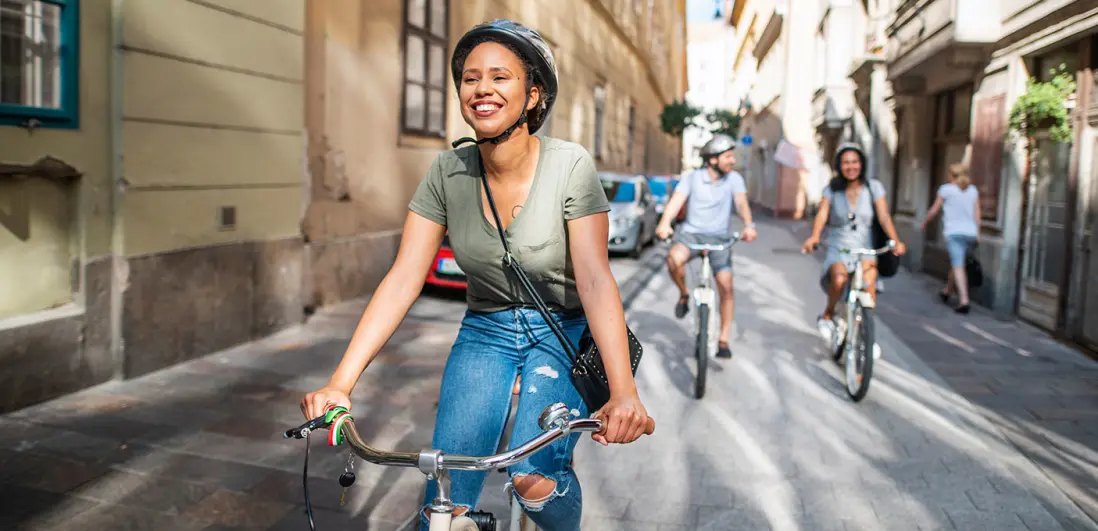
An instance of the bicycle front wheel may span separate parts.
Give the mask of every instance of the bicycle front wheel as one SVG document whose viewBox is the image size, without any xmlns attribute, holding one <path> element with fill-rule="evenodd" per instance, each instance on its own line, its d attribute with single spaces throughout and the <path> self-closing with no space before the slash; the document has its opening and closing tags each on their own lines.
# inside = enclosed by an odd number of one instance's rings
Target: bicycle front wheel
<svg viewBox="0 0 1098 531">
<path fill-rule="evenodd" d="M 709 340 L 708 336 L 709 326 L 709 307 L 706 303 L 698 306 L 698 315 L 697 313 L 698 325 L 695 353 L 697 361 L 697 372 L 695 384 L 695 398 L 700 399 L 704 396 L 705 391 L 709 350 Z"/>
<path fill-rule="evenodd" d="M 474 520 L 464 516 L 461 517 L 453 518 L 447 531 L 481 531 L 479 527 Z"/>
<path fill-rule="evenodd" d="M 874 359 L 873 354 L 873 347 L 875 339 L 874 319 L 872 309 L 866 308 L 859 305 L 853 313 L 854 321 L 847 326 L 855 327 L 845 350 L 845 379 L 848 394 L 854 402 L 860 402 L 867 394 L 872 376 Z"/>
</svg>

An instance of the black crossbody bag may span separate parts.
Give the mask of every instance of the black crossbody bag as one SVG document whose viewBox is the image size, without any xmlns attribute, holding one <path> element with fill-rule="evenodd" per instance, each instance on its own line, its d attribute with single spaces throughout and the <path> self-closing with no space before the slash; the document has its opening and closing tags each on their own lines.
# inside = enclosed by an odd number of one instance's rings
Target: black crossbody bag
<svg viewBox="0 0 1098 531">
<path fill-rule="evenodd" d="M 880 222 L 875 201 L 876 197 L 873 191 L 872 180 L 866 178 L 866 185 L 869 191 L 871 202 L 871 208 L 873 212 L 872 233 L 872 243 L 873 247 L 879 249 L 887 245 L 890 239 Z M 900 257 L 895 255 L 893 251 L 877 255 L 877 267 L 879 276 L 885 278 L 889 278 L 893 276 L 898 272 L 900 264 Z"/>
<path fill-rule="evenodd" d="M 502 223 L 492 195 L 484 166 L 477 153 L 481 177 L 504 251 L 503 265 L 513 272 L 543 318 L 560 342 L 571 361 L 570 379 L 591 413 L 598 411 L 607 403 L 610 397 L 610 390 L 606 372 L 600 352 L 592 337 L 589 326 L 582 333 L 578 351 L 571 343 L 530 280 L 511 252 Z M 627 325 L 630 369 L 635 376 L 643 351 L 642 346 Z"/>
</svg>

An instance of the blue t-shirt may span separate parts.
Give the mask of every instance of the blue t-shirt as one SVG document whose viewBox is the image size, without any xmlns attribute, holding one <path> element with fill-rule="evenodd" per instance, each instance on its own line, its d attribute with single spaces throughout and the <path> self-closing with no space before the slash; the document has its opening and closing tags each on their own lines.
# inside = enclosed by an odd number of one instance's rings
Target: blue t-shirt
<svg viewBox="0 0 1098 531">
<path fill-rule="evenodd" d="M 675 191 L 688 195 L 687 211 L 682 230 L 686 233 L 728 236 L 730 227 L 730 220 L 734 207 L 735 193 L 747 193 L 744 178 L 738 172 L 732 171 L 713 182 L 707 169 L 699 169 L 689 174 L 681 180 Z"/>
</svg>

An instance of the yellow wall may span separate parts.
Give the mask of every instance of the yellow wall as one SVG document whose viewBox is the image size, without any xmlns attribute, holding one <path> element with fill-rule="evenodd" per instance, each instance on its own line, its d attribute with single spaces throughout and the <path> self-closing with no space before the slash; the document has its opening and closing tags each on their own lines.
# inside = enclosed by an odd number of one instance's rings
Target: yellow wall
<svg viewBox="0 0 1098 531">
<path fill-rule="evenodd" d="M 110 151 L 109 114 L 110 2 L 82 2 L 80 15 L 80 128 L 76 130 L 38 129 L 31 132 L 18 127 L 0 126 L 0 163 L 30 164 L 47 155 L 61 159 L 84 174 L 71 189 L 43 179 L 22 180 L 0 177 L 0 267 L 0 318 L 45 309 L 72 301 L 73 290 L 72 273 L 74 262 L 107 254 L 110 249 Z"/>
<path fill-rule="evenodd" d="M 558 0 L 551 2 L 524 0 L 476 0 L 451 3 L 451 44 L 472 26 L 496 18 L 510 18 L 535 28 L 551 43 L 559 67 L 560 91 L 547 135 L 580 143 L 594 155 L 595 126 L 594 85 L 603 81 L 607 87 L 603 153 L 599 169 L 669 174 L 679 171 L 681 150 L 679 141 L 659 131 L 659 115 L 665 103 L 685 94 L 684 60 L 673 57 L 675 23 L 682 32 L 683 15 L 677 3 L 666 1 L 655 2 L 653 34 L 660 31 L 668 57 L 662 61 L 653 60 L 651 74 L 649 68 L 654 39 L 647 32 L 645 2 L 611 2 L 604 0 Z M 452 89 L 449 110 L 450 136 L 454 138 L 471 134 L 460 115 L 455 93 Z M 631 101 L 637 106 L 632 163 L 628 165 L 628 112 Z M 650 139 L 649 167 L 644 169 L 646 136 Z M 640 13 L 632 10 L 639 5 Z"/>
<path fill-rule="evenodd" d="M 437 153 L 447 147 L 446 141 L 401 137 L 399 124 L 402 89 L 402 34 L 403 0 L 377 0 L 370 2 L 349 2 L 342 0 L 316 0 L 310 4 L 317 37 L 311 41 L 309 54 L 310 68 L 308 111 L 309 135 L 309 169 L 316 183 L 305 229 L 312 241 L 353 236 L 365 232 L 402 228 L 410 196 Z M 351 201 L 336 201 L 344 191 Z"/>
<path fill-rule="evenodd" d="M 124 250 L 130 256 L 222 243 L 283 238 L 298 235 L 302 209 L 304 182 L 304 4 L 299 0 L 212 0 L 202 4 L 181 0 L 126 0 L 122 14 L 124 27 L 123 124 L 124 176 L 129 184 L 122 202 Z M 236 230 L 219 230 L 217 213 L 222 206 L 236 207 Z"/>
</svg>

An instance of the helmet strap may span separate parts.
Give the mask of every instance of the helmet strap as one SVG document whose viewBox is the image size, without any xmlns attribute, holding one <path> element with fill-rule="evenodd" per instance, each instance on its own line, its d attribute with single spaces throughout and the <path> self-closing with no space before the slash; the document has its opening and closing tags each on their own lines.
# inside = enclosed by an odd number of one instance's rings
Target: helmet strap
<svg viewBox="0 0 1098 531">
<path fill-rule="evenodd" d="M 473 142 L 478 145 L 489 143 L 496 145 L 506 140 L 515 130 L 528 122 L 527 113 L 526 109 L 530 99 L 530 92 L 527 91 L 522 110 L 519 119 L 511 126 L 502 133 L 496 136 L 477 140 L 470 137 L 463 137 L 453 142 L 452 145 L 455 148 L 464 143 Z"/>
</svg>

